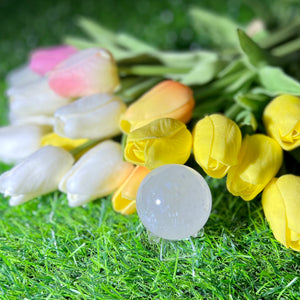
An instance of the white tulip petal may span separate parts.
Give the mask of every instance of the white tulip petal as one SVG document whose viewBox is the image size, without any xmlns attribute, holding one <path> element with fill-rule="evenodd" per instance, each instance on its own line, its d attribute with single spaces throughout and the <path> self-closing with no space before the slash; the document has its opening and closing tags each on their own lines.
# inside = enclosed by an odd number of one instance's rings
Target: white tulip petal
<svg viewBox="0 0 300 300">
<path fill-rule="evenodd" d="M 52 91 L 49 86 L 46 78 L 41 78 L 26 85 L 19 86 L 10 88 L 7 92 L 10 101 L 9 105 L 11 114 L 16 118 L 23 118 L 32 116 L 43 115 L 50 116 L 59 108 L 69 103 L 72 100 L 59 96 Z"/>
<path fill-rule="evenodd" d="M 106 196 L 111 193 L 120 186 L 123 181 L 127 178 L 133 167 L 130 163 L 122 161 L 122 150 L 120 144 L 110 140 L 107 140 L 94 147 L 79 159 L 79 160 L 60 181 L 59 188 L 62 191 L 72 195 L 73 196 L 68 197 L 70 200 L 69 206 L 77 206 L 100 197 Z"/>
<path fill-rule="evenodd" d="M 5 163 L 9 164 L 13 164 L 18 163 L 37 150 L 41 147 L 40 143 L 42 136 L 50 131 L 50 128 L 46 126 L 42 126 L 27 124 L 29 125 L 17 126 L 6 126 L 0 128 L 0 160 Z"/>
<path fill-rule="evenodd" d="M 15 87 L 25 85 L 33 82 L 40 78 L 41 76 L 30 69 L 28 65 L 27 64 L 22 66 L 21 66 L 9 72 L 9 73 L 6 78 L 7 84 L 11 87 Z"/>
<path fill-rule="evenodd" d="M 71 167 L 74 161 L 74 159 L 71 154 L 62 148 L 50 146 L 45 146 L 32 154 L 19 164 L 10 170 L 4 173 L 0 177 L 0 192 L 6 195 L 12 197 L 12 205 L 17 205 L 18 203 L 22 203 L 40 195 L 46 194 L 57 189 L 59 182 L 63 176 Z"/>
<path fill-rule="evenodd" d="M 126 110 L 126 106 L 120 98 L 107 94 L 95 94 L 80 99 L 57 110 L 55 114 L 55 119 L 54 130 L 58 135 L 74 139 L 83 138 L 94 139 L 98 139 L 110 137 L 120 134 L 119 121 L 121 114 Z"/>
</svg>

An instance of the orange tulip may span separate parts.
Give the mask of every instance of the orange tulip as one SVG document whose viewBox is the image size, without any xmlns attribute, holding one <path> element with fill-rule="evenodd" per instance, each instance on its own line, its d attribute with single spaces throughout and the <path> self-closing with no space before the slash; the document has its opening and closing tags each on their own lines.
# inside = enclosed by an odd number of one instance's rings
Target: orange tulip
<svg viewBox="0 0 300 300">
<path fill-rule="evenodd" d="M 120 123 L 121 130 L 128 133 L 149 123 L 157 119 L 164 118 L 171 118 L 179 120 L 185 123 L 190 121 L 195 103 L 192 92 L 190 88 L 178 82 L 170 80 L 165 80 L 155 86 L 134 103 L 128 107 L 125 113 L 121 116 Z"/>
<path fill-rule="evenodd" d="M 134 213 L 136 210 L 136 199 L 137 193 L 139 186 L 146 175 L 151 171 L 146 168 L 141 166 L 136 166 L 122 185 L 118 189 L 114 194 L 112 200 L 113 209 L 118 212 L 122 214 L 127 215 Z"/>
</svg>

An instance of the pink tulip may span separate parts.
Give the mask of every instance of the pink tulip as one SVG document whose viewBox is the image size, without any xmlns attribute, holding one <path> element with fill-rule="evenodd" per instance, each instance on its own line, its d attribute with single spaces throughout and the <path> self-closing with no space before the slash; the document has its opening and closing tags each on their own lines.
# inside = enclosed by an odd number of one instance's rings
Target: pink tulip
<svg viewBox="0 0 300 300">
<path fill-rule="evenodd" d="M 50 71 L 58 64 L 69 57 L 70 56 L 78 51 L 77 49 L 71 46 L 65 45 L 60 45 L 62 46 L 58 46 L 47 48 L 42 48 L 34 50 L 31 54 L 30 59 L 29 66 L 31 70 L 41 75 L 44 75 Z"/>
<path fill-rule="evenodd" d="M 119 85 L 119 80 L 117 68 L 114 60 L 111 54 L 104 49 L 98 48 L 92 48 L 90 49 L 86 49 L 76 53 L 61 63 L 49 73 L 49 85 L 59 96 L 70 98 L 75 98 L 82 97 L 97 93 L 112 93 Z"/>
</svg>

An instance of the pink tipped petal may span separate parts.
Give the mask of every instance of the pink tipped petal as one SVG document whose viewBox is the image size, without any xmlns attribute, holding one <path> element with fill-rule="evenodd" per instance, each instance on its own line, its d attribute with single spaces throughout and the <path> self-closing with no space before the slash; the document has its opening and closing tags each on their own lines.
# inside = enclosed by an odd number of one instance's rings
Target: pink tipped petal
<svg viewBox="0 0 300 300">
<path fill-rule="evenodd" d="M 78 52 L 78 50 L 71 46 L 63 45 L 61 46 L 52 47 L 48 48 L 44 48 L 38 49 L 32 52 L 30 59 L 29 65 L 30 69 L 37 73 L 41 75 L 44 75 L 50 71 L 58 64 L 69 57 L 77 52 Z"/>
<path fill-rule="evenodd" d="M 104 49 L 97 48 L 93 48 L 80 51 L 70 57 L 58 65 L 49 75 L 49 86 L 58 94 L 63 97 L 72 98 L 82 97 L 97 93 L 111 93 L 119 86 L 119 80 L 117 68 L 113 58 L 109 52 Z"/>
</svg>

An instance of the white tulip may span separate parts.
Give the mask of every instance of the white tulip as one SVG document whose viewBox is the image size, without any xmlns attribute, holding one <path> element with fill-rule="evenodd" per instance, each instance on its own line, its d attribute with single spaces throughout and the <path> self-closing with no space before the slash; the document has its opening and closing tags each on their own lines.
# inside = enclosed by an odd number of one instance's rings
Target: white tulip
<svg viewBox="0 0 300 300">
<path fill-rule="evenodd" d="M 121 145 L 118 143 L 111 140 L 106 141 L 102 142 L 84 154 L 62 179 L 59 185 L 59 189 L 67 194 L 68 202 L 71 207 L 79 206 L 96 199 L 108 195 L 118 188 L 131 172 L 134 165 L 124 161 L 123 162 Z"/>
<path fill-rule="evenodd" d="M 37 150 L 41 147 L 41 140 L 42 136 L 50 131 L 50 128 L 43 126 L 33 125 L 29 125 L 17 126 L 6 126 L 0 128 L 0 161 L 1 161 L 7 164 L 14 164 L 18 163 Z"/>
<path fill-rule="evenodd" d="M 126 106 L 119 97 L 108 94 L 95 94 L 90 96 L 84 97 L 76 101 L 58 109 L 55 113 L 54 117 L 54 130 L 58 135 L 74 139 L 83 138 L 94 139 L 98 139 L 110 137 L 120 134 L 119 121 L 121 114 L 126 110 Z"/>
<path fill-rule="evenodd" d="M 0 176 L 0 192 L 4 194 L 4 196 L 10 196 L 9 204 L 14 207 L 38 196 L 43 195 L 56 190 L 60 181 L 63 176 L 71 167 L 74 161 L 74 159 L 71 154 L 62 148 L 50 146 L 45 146 L 35 152 L 11 170 L 4 173 Z"/>
<path fill-rule="evenodd" d="M 19 120 L 23 120 L 25 124 L 27 118 L 34 120 L 36 118 L 42 120 L 44 116 L 48 118 L 52 116 L 55 111 L 59 108 L 69 103 L 72 100 L 59 96 L 52 91 L 49 86 L 46 78 L 42 78 L 25 85 L 12 87 L 6 92 L 9 97 L 10 118 L 13 124 L 17 122 L 24 123 Z"/>
<path fill-rule="evenodd" d="M 7 81 L 8 86 L 13 87 L 21 86 L 35 81 L 41 77 L 40 75 L 30 69 L 30 67 L 26 64 L 27 65 L 20 66 L 10 71 L 6 78 L 6 83 Z"/>
</svg>

